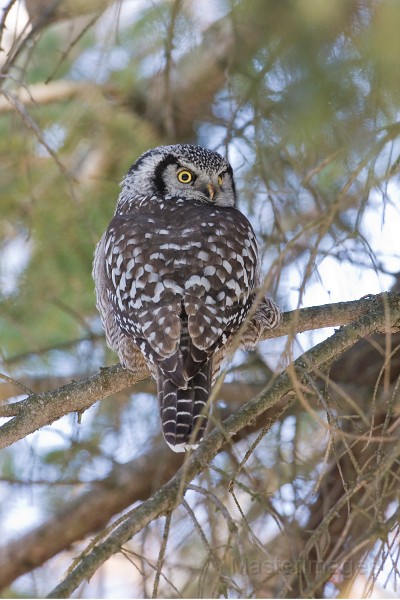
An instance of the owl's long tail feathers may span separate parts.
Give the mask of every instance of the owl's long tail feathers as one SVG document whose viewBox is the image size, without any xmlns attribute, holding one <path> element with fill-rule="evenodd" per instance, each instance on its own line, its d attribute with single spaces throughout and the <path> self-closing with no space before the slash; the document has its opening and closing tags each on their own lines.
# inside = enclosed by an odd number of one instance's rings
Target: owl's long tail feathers
<svg viewBox="0 0 400 600">
<path fill-rule="evenodd" d="M 206 408 L 211 386 L 212 360 L 210 359 L 194 377 L 188 381 L 187 389 L 179 388 L 158 368 L 158 379 L 157 383 L 160 412 L 164 436 L 167 443 L 174 452 L 183 452 L 191 448 L 196 448 L 203 437 L 207 422 Z"/>
</svg>

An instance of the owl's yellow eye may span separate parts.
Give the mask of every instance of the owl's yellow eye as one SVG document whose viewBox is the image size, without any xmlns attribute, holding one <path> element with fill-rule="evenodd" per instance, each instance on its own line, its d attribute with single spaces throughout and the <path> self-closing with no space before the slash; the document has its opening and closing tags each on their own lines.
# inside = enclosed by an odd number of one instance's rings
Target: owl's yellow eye
<svg viewBox="0 0 400 600">
<path fill-rule="evenodd" d="M 184 170 L 186 169 L 179 171 L 177 175 L 178 181 L 185 184 L 192 182 L 194 177 L 192 173 L 188 170 Z"/>
<path fill-rule="evenodd" d="M 222 175 L 219 175 L 218 178 L 218 182 L 219 186 L 222 186 L 224 180 Z"/>
</svg>

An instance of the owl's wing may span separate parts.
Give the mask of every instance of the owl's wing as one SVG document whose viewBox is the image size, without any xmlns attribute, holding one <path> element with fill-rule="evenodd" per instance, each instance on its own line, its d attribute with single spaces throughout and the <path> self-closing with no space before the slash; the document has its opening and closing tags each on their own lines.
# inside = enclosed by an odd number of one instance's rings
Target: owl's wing
<svg viewBox="0 0 400 600">
<path fill-rule="evenodd" d="M 172 205 L 166 215 L 157 202 L 151 206 L 151 212 L 142 205 L 128 218 L 116 216 L 111 222 L 104 241 L 109 300 L 112 304 L 115 322 L 127 336 L 131 337 L 149 361 L 157 365 L 179 387 L 185 387 L 188 380 L 196 375 L 218 347 L 224 344 L 233 331 L 237 329 L 248 313 L 255 287 L 258 256 L 254 233 L 246 217 L 235 209 L 210 209 L 201 205 L 194 210 L 192 204 Z"/>
<path fill-rule="evenodd" d="M 92 275 L 95 285 L 96 303 L 96 307 L 99 312 L 106 336 L 107 343 L 114 352 L 118 353 L 119 349 L 119 337 L 121 332 L 114 319 L 113 308 L 109 300 L 107 290 L 108 282 L 105 267 L 105 260 L 104 247 L 106 234 L 103 234 L 95 249 Z"/>
<path fill-rule="evenodd" d="M 163 275 L 165 258 L 160 250 L 160 241 L 157 235 L 148 232 L 149 226 L 148 219 L 155 220 L 146 212 L 138 210 L 134 216 L 129 218 L 114 217 L 104 237 L 105 269 L 108 296 L 116 326 L 137 345 L 149 362 L 149 366 L 158 365 L 167 375 L 171 373 L 177 385 L 185 386 L 187 380 L 184 375 L 182 355 L 179 345 L 181 334 L 182 288 L 170 278 Z"/>
<path fill-rule="evenodd" d="M 191 378 L 197 371 L 199 364 L 210 356 L 220 347 L 224 345 L 232 333 L 236 331 L 246 317 L 253 300 L 255 287 L 258 283 L 258 250 L 254 232 L 246 217 L 236 209 L 220 209 L 218 217 L 218 226 L 208 230 L 203 246 L 206 250 L 202 254 L 204 261 L 199 271 L 199 275 L 192 276 L 187 283 L 184 304 L 188 319 L 188 328 L 190 339 L 189 350 L 185 365 L 186 370 Z"/>
<path fill-rule="evenodd" d="M 109 299 L 107 290 L 109 285 L 108 278 L 106 271 L 105 252 L 105 246 L 106 234 L 105 232 L 95 248 L 92 276 L 95 284 L 96 306 L 99 312 L 105 332 L 107 344 L 118 356 L 121 363 L 127 368 L 132 371 L 147 369 L 147 364 L 142 354 L 137 346 L 131 338 L 124 334 L 118 325 L 115 319 L 113 306 Z"/>
</svg>

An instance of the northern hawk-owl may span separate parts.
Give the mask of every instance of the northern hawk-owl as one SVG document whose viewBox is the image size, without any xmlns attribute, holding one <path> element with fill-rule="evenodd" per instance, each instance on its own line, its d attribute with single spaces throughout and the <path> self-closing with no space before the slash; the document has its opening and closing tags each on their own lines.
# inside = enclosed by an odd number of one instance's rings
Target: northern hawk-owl
<svg viewBox="0 0 400 600">
<path fill-rule="evenodd" d="M 97 305 L 105 330 L 108 344 L 118 354 L 122 365 L 133 370 L 141 366 L 139 349 L 156 380 L 163 431 L 167 443 L 176 452 L 195 447 L 202 438 L 207 421 L 207 404 L 213 377 L 213 356 L 218 365 L 223 357 L 227 341 L 245 320 L 255 297 L 259 283 L 259 262 L 256 238 L 249 221 L 236 207 L 236 193 L 231 165 L 219 154 L 199 146 L 180 144 L 155 148 L 144 153 L 132 166 L 123 181 L 114 217 L 96 248 L 93 272 L 96 287 Z M 281 312 L 274 302 L 266 298 L 259 304 L 241 342 L 249 346 L 257 342 L 264 327 L 273 328 L 280 322 Z"/>
</svg>

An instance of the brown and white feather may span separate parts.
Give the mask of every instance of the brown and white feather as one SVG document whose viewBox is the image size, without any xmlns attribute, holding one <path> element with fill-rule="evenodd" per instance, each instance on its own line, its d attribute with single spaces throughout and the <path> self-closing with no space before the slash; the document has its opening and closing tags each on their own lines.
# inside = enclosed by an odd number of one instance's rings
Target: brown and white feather
<svg viewBox="0 0 400 600">
<path fill-rule="evenodd" d="M 179 145 L 151 150 L 137 160 L 124 180 L 115 215 L 96 249 L 93 271 L 96 287 L 97 303 L 109 345 L 128 369 L 137 364 L 136 348 L 143 356 L 157 381 L 161 418 L 166 441 L 174 451 L 182 451 L 197 444 L 202 438 L 207 421 L 206 412 L 211 385 L 213 355 L 221 349 L 245 320 L 254 299 L 259 281 L 259 261 L 255 234 L 248 220 L 235 206 L 235 191 L 231 167 L 219 154 L 198 147 Z M 267 325 L 273 327 L 280 313 L 275 304 L 267 301 L 256 310 Z M 178 184 L 176 174 L 186 168 L 193 176 L 193 185 Z M 259 327 L 247 328 L 246 345 L 259 336 Z"/>
</svg>

